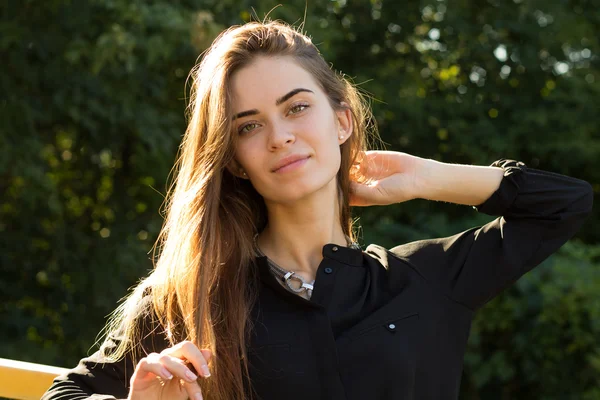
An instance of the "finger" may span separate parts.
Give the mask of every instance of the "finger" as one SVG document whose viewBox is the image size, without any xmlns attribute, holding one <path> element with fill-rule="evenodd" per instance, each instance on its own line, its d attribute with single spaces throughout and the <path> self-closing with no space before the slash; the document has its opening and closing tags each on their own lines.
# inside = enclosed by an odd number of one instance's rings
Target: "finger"
<svg viewBox="0 0 600 400">
<path fill-rule="evenodd" d="M 206 378 L 211 376 L 207 361 L 202 353 L 195 344 L 189 341 L 184 341 L 162 352 L 163 353 L 191 362 L 197 372 L 202 376 Z"/>
<path fill-rule="evenodd" d="M 201 389 L 197 381 L 191 382 L 187 382 L 183 381 L 182 384 L 189 397 L 189 399 L 194 400 L 203 400 Z"/>
<path fill-rule="evenodd" d="M 353 206 L 361 206 L 378 205 L 382 201 L 382 197 L 381 192 L 378 187 L 379 182 L 377 181 L 368 185 L 352 182 L 350 184 L 350 189 L 351 193 L 350 204 Z"/>
<path fill-rule="evenodd" d="M 200 349 L 200 351 L 204 357 L 207 363 L 209 363 L 212 356 L 212 352 L 208 349 Z"/>
<path fill-rule="evenodd" d="M 180 358 L 165 354 L 162 353 L 157 356 L 157 362 L 158 362 L 173 375 L 187 382 L 196 382 L 198 376 L 188 368 Z"/>
<path fill-rule="evenodd" d="M 201 393 L 200 389 L 196 382 L 192 383 L 175 377 L 171 380 L 162 382 L 160 389 L 160 398 L 164 399 L 175 400 L 182 400 L 195 399 L 199 397 L 195 393 Z M 194 388 L 194 385 L 198 386 Z"/>
<path fill-rule="evenodd" d="M 377 177 L 386 176 L 393 172 L 397 172 L 402 166 L 399 164 L 400 158 L 397 153 L 382 151 L 368 151 L 363 153 L 363 156 L 357 168 L 362 173 L 372 177 Z"/>
<path fill-rule="evenodd" d="M 158 376 L 164 379 L 169 380 L 173 378 L 173 374 L 165 367 L 159 362 L 157 358 L 158 354 L 153 353 L 139 361 L 133 374 L 130 380 L 131 386 L 134 386 L 134 382 L 147 381 L 153 379 Z"/>
<path fill-rule="evenodd" d="M 384 166 L 377 164 L 373 162 L 365 162 L 358 167 L 351 169 L 351 180 L 364 184 L 369 184 L 374 181 L 384 178 L 392 173 L 390 169 Z"/>
<path fill-rule="evenodd" d="M 210 350 L 206 349 L 200 349 L 200 351 L 206 361 L 207 365 L 212 355 L 212 354 Z M 193 364 L 189 361 L 185 359 L 185 363 L 194 373 L 198 373 L 196 369 Z M 210 376 L 210 371 L 206 372 L 207 371 L 203 372 L 202 376 L 206 378 Z"/>
</svg>

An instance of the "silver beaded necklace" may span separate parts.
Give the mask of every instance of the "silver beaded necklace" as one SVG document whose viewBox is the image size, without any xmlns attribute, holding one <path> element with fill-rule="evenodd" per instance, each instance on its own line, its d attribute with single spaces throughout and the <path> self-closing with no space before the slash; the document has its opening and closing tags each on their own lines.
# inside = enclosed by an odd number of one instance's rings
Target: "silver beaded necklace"
<svg viewBox="0 0 600 400">
<path fill-rule="evenodd" d="M 307 299 L 311 298 L 314 287 L 315 280 L 308 282 L 294 272 L 284 269 L 269 258 L 262 252 L 257 243 L 258 233 L 254 238 L 254 242 L 257 253 L 261 256 L 266 258 L 271 272 L 282 284 L 286 289 Z M 354 249 L 360 249 L 360 245 L 356 242 L 352 242 L 350 238 L 346 235 L 347 246 Z"/>
</svg>

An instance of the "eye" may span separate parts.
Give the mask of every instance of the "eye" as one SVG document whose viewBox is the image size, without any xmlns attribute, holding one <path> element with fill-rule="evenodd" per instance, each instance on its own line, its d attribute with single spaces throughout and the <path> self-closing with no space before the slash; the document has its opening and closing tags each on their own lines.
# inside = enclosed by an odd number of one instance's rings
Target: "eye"
<svg viewBox="0 0 600 400">
<path fill-rule="evenodd" d="M 289 114 L 296 114 L 303 111 L 309 107 L 309 105 L 305 103 L 299 103 L 301 104 L 296 104 L 290 107 L 289 112 Z"/>
<path fill-rule="evenodd" d="M 259 126 L 257 123 L 250 122 L 241 126 L 238 130 L 239 135 L 240 134 L 247 133 L 255 129 Z"/>
</svg>

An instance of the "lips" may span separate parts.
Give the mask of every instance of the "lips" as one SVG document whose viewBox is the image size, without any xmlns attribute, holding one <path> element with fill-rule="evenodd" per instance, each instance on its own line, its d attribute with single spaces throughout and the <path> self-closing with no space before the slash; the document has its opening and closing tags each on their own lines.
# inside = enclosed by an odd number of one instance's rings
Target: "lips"
<svg viewBox="0 0 600 400">
<path fill-rule="evenodd" d="M 296 162 L 302 160 L 309 158 L 311 156 L 305 155 L 291 155 L 286 157 L 285 157 L 278 161 L 274 168 L 273 167 L 272 172 L 275 172 L 280 169 Z"/>
</svg>

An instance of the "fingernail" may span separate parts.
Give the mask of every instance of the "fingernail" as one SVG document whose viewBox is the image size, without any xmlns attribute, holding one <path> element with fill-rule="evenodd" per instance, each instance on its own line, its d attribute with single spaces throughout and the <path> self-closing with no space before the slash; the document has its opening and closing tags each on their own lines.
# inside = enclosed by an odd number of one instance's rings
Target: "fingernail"
<svg viewBox="0 0 600 400">
<path fill-rule="evenodd" d="M 194 396 L 194 399 L 197 400 L 203 400 L 203 398 L 201 394 L 200 393 L 196 393 Z"/>
<path fill-rule="evenodd" d="M 163 369 L 161 373 L 164 379 L 169 379 L 169 380 L 173 378 L 173 376 L 168 370 L 164 369 Z"/>
<path fill-rule="evenodd" d="M 203 376 L 206 378 L 211 376 L 211 374 L 207 365 L 203 365 L 201 368 L 203 373 Z"/>
<path fill-rule="evenodd" d="M 189 370 L 185 372 L 186 379 L 187 378 L 192 381 L 193 381 L 197 379 L 197 376 Z"/>
</svg>

